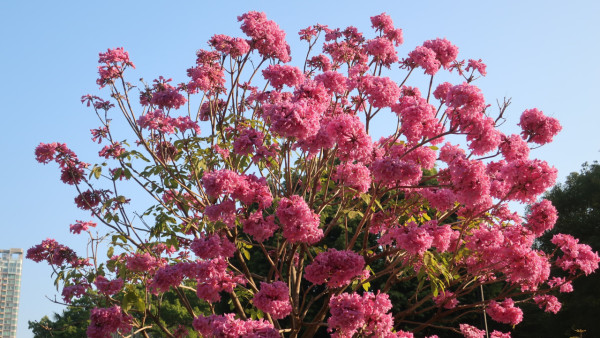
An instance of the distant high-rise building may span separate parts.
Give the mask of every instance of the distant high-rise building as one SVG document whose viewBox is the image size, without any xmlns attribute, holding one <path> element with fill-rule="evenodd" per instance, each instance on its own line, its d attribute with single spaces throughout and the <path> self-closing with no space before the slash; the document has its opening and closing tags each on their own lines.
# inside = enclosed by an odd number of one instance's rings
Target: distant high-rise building
<svg viewBox="0 0 600 338">
<path fill-rule="evenodd" d="M 6 250 L 0 249 L 0 337 L 16 337 L 18 308 L 19 300 L 23 251 L 22 249 L 14 249 Z"/>
</svg>

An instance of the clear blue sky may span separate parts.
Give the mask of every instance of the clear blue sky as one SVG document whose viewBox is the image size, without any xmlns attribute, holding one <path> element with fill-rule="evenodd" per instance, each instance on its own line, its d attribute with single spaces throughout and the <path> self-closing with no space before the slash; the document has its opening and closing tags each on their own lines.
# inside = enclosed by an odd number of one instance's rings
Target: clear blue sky
<svg viewBox="0 0 600 338">
<path fill-rule="evenodd" d="M 261 10 L 288 32 L 287 38 L 298 60 L 305 49 L 297 40 L 297 30 L 316 23 L 337 27 L 356 26 L 369 37 L 371 33 L 369 17 L 386 11 L 392 17 L 396 26 L 404 29 L 405 43 L 398 49 L 401 57 L 426 40 L 444 36 L 460 48 L 459 58 L 481 58 L 488 66 L 488 76 L 478 82 L 490 104 L 504 97 L 512 97 L 507 124 L 501 129 L 506 133 L 519 132 L 515 126 L 523 109 L 536 107 L 561 121 L 563 130 L 552 144 L 533 151 L 531 156 L 546 160 L 558 168 L 560 181 L 584 162 L 598 160 L 600 147 L 600 118 L 597 99 L 600 92 L 599 37 L 600 33 L 600 3 L 596 1 L 354 1 L 295 1 L 100 1 L 45 1 L 5 0 L 0 3 L 1 74 L 0 93 L 3 126 L 0 141 L 4 155 L 0 171 L 3 183 L 0 204 L 0 248 L 29 248 L 50 236 L 83 252 L 85 248 L 82 238 L 68 233 L 68 225 L 77 219 L 89 220 L 89 215 L 78 210 L 73 203 L 74 189 L 59 182 L 57 166 L 36 164 L 32 151 L 39 142 L 65 141 L 86 162 L 96 162 L 97 149 L 89 140 L 89 129 L 98 127 L 94 115 L 79 103 L 80 95 L 100 93 L 95 83 L 98 52 L 114 47 L 124 46 L 138 68 L 131 78 L 132 83 L 139 77 L 150 80 L 161 75 L 174 78 L 175 82 L 186 81 L 185 70 L 193 64 L 196 49 L 206 48 L 206 41 L 215 33 L 243 36 L 235 17 L 249 10 Z M 45 299 L 56 295 L 48 266 L 24 261 L 18 337 L 30 337 L 26 322 L 62 309 Z"/>
</svg>

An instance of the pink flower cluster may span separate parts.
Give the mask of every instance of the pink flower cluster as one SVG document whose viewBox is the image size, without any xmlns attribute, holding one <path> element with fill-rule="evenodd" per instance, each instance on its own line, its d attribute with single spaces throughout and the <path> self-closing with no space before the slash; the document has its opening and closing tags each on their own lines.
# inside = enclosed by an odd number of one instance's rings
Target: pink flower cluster
<svg viewBox="0 0 600 338">
<path fill-rule="evenodd" d="M 78 220 L 77 220 L 75 224 L 71 224 L 70 227 L 70 231 L 75 234 L 79 234 L 83 231 L 88 231 L 89 227 L 96 227 L 97 225 L 96 223 L 89 221 L 85 222 Z"/>
<path fill-rule="evenodd" d="M 283 228 L 283 236 L 291 243 L 299 243 L 314 244 L 323 238 L 323 230 L 319 228 L 320 224 L 320 217 L 312 211 L 301 196 L 293 195 L 288 198 L 284 197 L 280 201 L 277 209 L 276 214 Z"/>
<path fill-rule="evenodd" d="M 54 143 L 41 143 L 36 147 L 35 152 L 36 160 L 40 163 L 46 164 L 53 160 L 58 163 L 61 169 L 61 179 L 64 183 L 72 185 L 78 184 L 83 180 L 85 180 L 84 169 L 90 165 L 86 163 L 79 161 L 75 153 L 68 148 L 66 144 Z"/>
<path fill-rule="evenodd" d="M 409 144 L 416 144 L 421 141 L 422 137 L 432 138 L 439 135 L 443 131 L 443 127 L 436 117 L 436 109 L 418 94 L 410 96 L 403 96 L 398 104 L 393 105 L 392 110 L 401 118 L 401 132 L 406 138 Z M 437 138 L 431 142 L 435 144 L 442 142 L 443 138 Z"/>
<path fill-rule="evenodd" d="M 384 293 L 380 293 L 374 294 L 370 292 L 366 292 L 361 296 L 356 293 L 343 293 L 339 295 L 331 297 L 329 304 L 331 316 L 328 320 L 329 327 L 328 331 L 337 331 L 331 336 L 340 338 L 351 337 L 358 332 L 361 336 L 384 337 L 392 336 L 393 322 L 392 314 L 388 313 L 392 306 L 388 295 Z M 405 337 L 411 337 L 411 335 Z"/>
<path fill-rule="evenodd" d="M 450 309 L 454 308 L 458 305 L 459 301 L 457 300 L 455 295 L 453 292 L 447 291 L 442 291 L 437 296 L 433 298 L 435 304 L 446 309 Z"/>
<path fill-rule="evenodd" d="M 66 264 L 73 266 L 80 266 L 80 261 L 75 252 L 67 246 L 59 244 L 56 240 L 48 238 L 49 239 L 44 240 L 39 244 L 27 250 L 26 258 L 30 259 L 36 262 L 47 261 L 50 265 L 62 266 Z"/>
<path fill-rule="evenodd" d="M 209 45 L 218 51 L 233 58 L 237 58 L 244 55 L 250 51 L 250 46 L 247 41 L 241 38 L 234 38 L 223 34 L 219 34 L 213 36 L 209 41 Z"/>
<path fill-rule="evenodd" d="M 353 279 L 358 277 L 365 278 L 369 275 L 368 270 L 364 270 L 365 262 L 363 257 L 357 254 L 352 251 L 346 250 L 339 251 L 335 249 L 329 249 L 328 251 L 320 253 L 315 257 L 314 261 L 305 268 L 305 279 L 316 285 L 327 283 L 327 287 L 334 288 L 349 285 Z"/>
<path fill-rule="evenodd" d="M 593 252 L 591 246 L 584 244 L 579 244 L 579 240 L 567 234 L 555 234 L 551 240 L 553 244 L 560 248 L 564 255 L 556 259 L 556 265 L 569 273 L 574 274 L 579 270 L 588 275 L 597 270 L 599 266 L 600 258 L 596 252 Z"/>
<path fill-rule="evenodd" d="M 371 182 L 371 178 L 369 169 L 362 164 L 358 163 L 355 164 L 351 163 L 344 163 L 339 165 L 336 169 L 333 179 L 340 184 L 344 186 L 348 187 L 357 191 L 357 194 L 365 193 L 369 190 Z"/>
<path fill-rule="evenodd" d="M 152 272 L 166 263 L 163 260 L 155 257 L 150 253 L 147 252 L 143 253 L 137 253 L 130 255 L 125 256 L 125 261 L 126 267 L 129 271 L 142 273 L 147 272 Z"/>
<path fill-rule="evenodd" d="M 217 234 L 207 235 L 199 238 L 195 238 L 190 246 L 190 248 L 194 253 L 197 257 L 203 259 L 210 259 L 220 257 L 228 258 L 233 257 L 236 250 L 235 245 L 225 237 Z"/>
<path fill-rule="evenodd" d="M 242 175 L 230 170 L 224 169 L 211 172 L 205 172 L 202 179 L 202 183 L 207 194 L 212 197 L 217 198 L 223 196 L 230 196 L 238 200 L 247 205 L 254 203 L 258 203 L 259 208 L 262 209 L 269 207 L 272 203 L 273 198 L 265 178 L 259 178 L 252 174 L 246 175 Z"/>
<path fill-rule="evenodd" d="M 275 58 L 285 63 L 291 61 L 290 53 L 290 49 L 285 40 L 285 32 L 273 21 L 267 19 L 265 13 L 261 12 L 251 11 L 238 17 L 238 21 L 242 22 L 241 28 L 243 32 L 251 38 L 250 47 L 257 50 L 263 58 Z"/>
<path fill-rule="evenodd" d="M 271 237 L 278 228 L 278 224 L 275 224 L 274 218 L 273 214 L 265 218 L 263 217 L 262 212 L 256 212 L 251 214 L 248 218 L 243 221 L 243 231 L 248 234 L 252 236 L 254 240 L 258 242 L 262 242 L 266 240 Z"/>
<path fill-rule="evenodd" d="M 435 75 L 442 65 L 447 70 L 458 55 L 458 48 L 447 40 L 437 38 L 439 39 L 425 41 L 422 46 L 415 47 L 415 50 L 409 53 L 409 58 L 404 61 L 406 65 L 413 68 L 418 66 L 424 69 L 426 74 Z"/>
<path fill-rule="evenodd" d="M 219 52 L 209 52 L 201 49 L 197 54 L 196 67 L 188 68 L 187 74 L 192 80 L 186 84 L 188 92 L 192 94 L 202 91 L 208 94 L 215 94 L 224 91 L 225 79 L 223 70 L 219 64 L 220 56 Z"/>
<path fill-rule="evenodd" d="M 256 293 L 253 299 L 253 303 L 258 309 L 271 315 L 275 319 L 281 319 L 286 317 L 291 313 L 292 309 L 290 302 L 289 289 L 286 283 L 280 281 L 276 281 L 270 284 L 261 282 L 260 287 L 260 291 Z"/>
<path fill-rule="evenodd" d="M 301 69 L 298 68 L 298 67 L 286 65 L 270 65 L 262 71 L 264 78 L 269 81 L 271 86 L 277 90 L 281 90 L 285 84 L 287 87 L 297 87 L 305 81 L 305 77 Z"/>
<path fill-rule="evenodd" d="M 514 302 L 511 298 L 506 298 L 503 302 L 499 303 L 493 300 L 489 303 L 486 309 L 486 313 L 489 314 L 492 319 L 498 322 L 513 325 L 513 326 L 519 324 L 523 319 L 523 311 L 519 308 L 514 306 Z"/>
<path fill-rule="evenodd" d="M 102 275 L 98 275 L 94 283 L 97 287 L 98 291 L 106 295 L 113 295 L 117 293 L 122 289 L 124 282 L 123 278 L 118 278 L 112 281 L 107 279 Z"/>
<path fill-rule="evenodd" d="M 200 128 L 197 123 L 193 121 L 187 116 L 182 116 L 175 118 L 173 118 L 167 115 L 160 109 L 149 111 L 145 114 L 140 116 L 137 122 L 140 127 L 145 129 L 157 131 L 166 134 L 173 134 L 178 130 L 182 133 L 188 130 L 194 130 L 198 135 L 200 132 Z"/>
<path fill-rule="evenodd" d="M 113 83 L 115 79 L 119 78 L 122 74 L 126 67 L 130 67 L 135 68 L 134 64 L 129 59 L 129 54 L 121 47 L 113 49 L 108 49 L 106 53 L 99 53 L 99 58 L 98 63 L 102 65 L 98 67 L 99 79 L 96 81 L 100 88 Z"/>
<path fill-rule="evenodd" d="M 403 34 L 401 29 L 396 29 L 393 24 L 391 17 L 385 13 L 374 16 L 370 18 L 372 25 L 376 30 L 382 32 L 386 38 L 393 42 L 394 42 L 395 46 L 398 46 L 403 43 Z"/>
<path fill-rule="evenodd" d="M 90 324 L 88 327 L 86 332 L 88 337 L 93 338 L 108 338 L 112 337 L 112 334 L 120 331 L 123 333 L 128 333 L 131 329 L 131 317 L 123 312 L 120 307 L 116 305 L 110 308 L 95 308 L 91 310 L 90 320 Z"/>
<path fill-rule="evenodd" d="M 235 319 L 234 313 L 222 315 L 212 315 L 208 317 L 199 316 L 193 319 L 193 326 L 203 337 L 243 338 L 241 337 L 280 338 L 279 332 L 274 328 L 272 324 L 262 319 L 258 320 L 245 320 Z"/>
<path fill-rule="evenodd" d="M 524 111 L 521 116 L 519 125 L 522 129 L 522 137 L 529 142 L 533 142 L 542 145 L 551 142 L 555 135 L 562 130 L 562 127 L 557 119 L 550 117 L 544 115 L 542 111 L 541 111 L 536 108 L 530 109 Z"/>
<path fill-rule="evenodd" d="M 142 105 L 153 105 L 161 109 L 170 109 L 172 108 L 177 109 L 184 105 L 187 101 L 187 100 L 179 91 L 183 89 L 181 85 L 177 88 L 172 86 L 168 83 L 173 79 L 166 79 L 161 76 L 159 78 L 154 80 L 154 84 L 152 88 L 148 88 L 140 94 L 140 101 Z"/>
<path fill-rule="evenodd" d="M 532 231 L 535 235 L 539 236 L 546 231 L 553 228 L 558 218 L 557 211 L 550 201 L 545 199 L 533 205 L 530 208 L 530 212 L 528 216 L 526 225 L 528 229 Z"/>
<path fill-rule="evenodd" d="M 562 305 L 555 296 L 551 295 L 536 295 L 538 296 L 534 296 L 534 300 L 537 305 L 546 312 L 551 312 L 555 314 L 559 312 L 562 306 Z"/>
<path fill-rule="evenodd" d="M 419 256 L 423 255 L 423 253 L 433 246 L 434 237 L 426 227 L 419 227 L 415 222 L 409 222 L 406 226 L 396 227 L 391 229 L 382 236 L 377 242 L 383 245 L 391 245 L 392 241 L 396 242 L 396 246 L 401 249 L 412 255 Z"/>
</svg>

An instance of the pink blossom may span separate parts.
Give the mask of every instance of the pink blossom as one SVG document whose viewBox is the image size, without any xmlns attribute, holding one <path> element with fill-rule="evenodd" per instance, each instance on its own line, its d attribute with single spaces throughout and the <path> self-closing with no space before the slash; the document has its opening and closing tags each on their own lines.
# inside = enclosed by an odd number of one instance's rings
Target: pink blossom
<svg viewBox="0 0 600 338">
<path fill-rule="evenodd" d="M 521 137 L 529 142 L 533 142 L 542 145 L 551 142 L 554 136 L 563 129 L 562 127 L 557 119 L 550 117 L 544 115 L 542 111 L 535 108 L 531 109 L 525 110 L 521 116 L 519 125 L 522 129 Z"/>
<path fill-rule="evenodd" d="M 227 271 L 228 265 L 227 261 L 222 256 L 214 259 L 199 261 L 182 265 L 183 274 L 189 278 L 196 279 L 197 283 L 196 288 L 196 293 L 199 298 L 212 303 L 219 301 L 221 297 L 219 293 L 223 291 L 231 293 L 238 284 L 245 284 L 245 279 L 241 276 L 235 275 L 229 271 Z"/>
<path fill-rule="evenodd" d="M 265 13 L 253 11 L 251 11 L 238 17 L 238 21 L 242 21 L 241 30 L 251 38 L 250 47 L 257 50 L 262 57 L 267 58 L 275 58 L 285 63 L 291 61 L 290 53 L 290 49 L 285 40 L 285 32 L 273 21 L 267 19 Z"/>
<path fill-rule="evenodd" d="M 529 156 L 529 148 L 526 142 L 524 142 L 517 134 L 513 134 L 509 136 L 503 136 L 499 149 L 502 154 L 507 161 L 527 160 Z"/>
<path fill-rule="evenodd" d="M 293 195 L 288 198 L 282 198 L 279 203 L 276 213 L 283 228 L 283 236 L 291 243 L 302 242 L 300 243 L 314 244 L 320 240 L 323 236 L 323 230 L 319 229 L 320 221 L 319 215 L 312 211 L 301 196 Z"/>
<path fill-rule="evenodd" d="M 431 75 L 435 75 L 441 66 L 440 62 L 436 57 L 436 53 L 432 49 L 422 46 L 418 46 L 408 54 L 409 58 L 404 62 L 408 65 L 412 67 L 420 67 L 424 69 L 426 74 Z"/>
<path fill-rule="evenodd" d="M 234 244 L 226 238 L 216 234 L 211 235 L 207 235 L 199 238 L 195 238 L 189 248 L 200 258 L 204 259 L 208 259 L 220 257 L 233 257 L 236 250 L 236 248 Z"/>
<path fill-rule="evenodd" d="M 314 106 L 310 105 L 305 101 L 298 101 L 294 103 L 288 102 L 283 102 L 276 104 L 265 105 L 264 115 L 270 120 L 272 131 L 284 137 L 301 139 L 305 139 L 317 133 L 319 129 L 319 125 L 320 111 Z"/>
<path fill-rule="evenodd" d="M 262 212 L 256 212 L 251 214 L 247 219 L 243 221 L 243 231 L 253 237 L 256 242 L 262 242 L 266 240 L 271 237 L 278 228 L 274 221 L 274 217 L 273 215 L 263 218 Z"/>
<path fill-rule="evenodd" d="M 303 82 L 305 78 L 302 70 L 297 67 L 293 66 L 285 65 L 270 65 L 262 71 L 264 78 L 269 81 L 271 85 L 277 90 L 281 90 L 285 84 L 290 87 L 297 87 Z"/>
<path fill-rule="evenodd" d="M 510 332 L 506 333 L 501 332 L 496 330 L 495 330 L 490 334 L 490 338 L 511 338 L 511 336 Z"/>
<path fill-rule="evenodd" d="M 446 309 L 450 309 L 455 308 L 458 304 L 459 303 L 455 296 L 453 292 L 447 291 L 442 291 L 442 292 L 438 294 L 438 296 L 433 298 L 434 301 L 437 306 L 440 306 Z"/>
<path fill-rule="evenodd" d="M 253 297 L 253 304 L 260 310 L 270 314 L 275 319 L 281 319 L 286 317 L 291 313 L 292 309 L 290 302 L 289 289 L 286 283 L 280 281 L 276 281 L 270 284 L 262 282 L 260 284 L 260 291 Z"/>
<path fill-rule="evenodd" d="M 429 188 L 418 191 L 428 202 L 430 206 L 440 211 L 444 211 L 449 209 L 453 207 L 456 200 L 456 197 L 453 191 L 449 189 L 433 188 Z"/>
<path fill-rule="evenodd" d="M 422 137 L 427 137 L 432 138 L 439 135 L 443 131 L 443 127 L 436 117 L 436 108 L 430 104 L 424 99 L 417 95 L 413 96 L 405 96 L 400 99 L 400 103 L 392 106 L 392 110 L 401 118 L 401 132 L 406 138 L 410 144 L 415 144 L 421 141 Z M 438 138 L 433 143 L 440 143 L 444 138 Z"/>
<path fill-rule="evenodd" d="M 107 196 L 105 191 L 94 190 L 94 191 L 88 189 L 80 194 L 75 198 L 75 202 L 77 206 L 81 209 L 86 210 L 91 210 L 102 202 L 102 200 Z"/>
<path fill-rule="evenodd" d="M 107 279 L 102 275 L 98 275 L 94 283 L 97 287 L 98 291 L 106 295 L 113 295 L 117 293 L 122 289 L 124 282 L 122 278 L 118 278 L 112 281 Z"/>
<path fill-rule="evenodd" d="M 410 186 L 417 185 L 422 176 L 422 172 L 421 168 L 413 163 L 408 162 L 389 157 L 384 157 L 386 158 L 379 159 L 373 162 L 371 166 L 374 181 L 389 187 L 404 186 Z"/>
<path fill-rule="evenodd" d="M 533 203 L 538 196 L 555 183 L 557 176 L 557 169 L 549 166 L 546 161 L 534 160 L 521 160 L 513 161 L 502 167 L 499 174 L 500 178 L 506 181 L 511 187 L 510 199 L 517 200 L 528 203 Z"/>
<path fill-rule="evenodd" d="M 110 158 L 117 159 L 123 154 L 125 153 L 125 149 L 121 146 L 121 143 L 117 142 L 114 143 L 106 146 L 99 152 L 99 156 L 108 159 Z"/>
<path fill-rule="evenodd" d="M 106 53 L 99 53 L 99 59 L 98 63 L 102 65 L 97 68 L 100 76 L 96 83 L 102 88 L 107 85 L 113 83 L 115 79 L 119 78 L 122 74 L 126 67 L 130 67 L 135 68 L 134 64 L 129 59 L 129 54 L 121 47 L 113 49 L 108 49 Z"/>
<path fill-rule="evenodd" d="M 365 336 L 382 337 L 390 336 L 393 325 L 393 316 L 387 312 L 393 307 L 387 294 L 366 292 L 362 297 L 356 293 L 343 293 L 337 296 L 332 296 L 329 302 L 331 316 L 328 320 L 329 327 L 328 331 L 337 330 L 332 336 L 341 338 L 345 337 L 349 338 L 353 336 L 358 330 L 362 328 L 361 334 Z M 400 337 L 412 337 L 411 334 L 401 331 Z"/>
<path fill-rule="evenodd" d="M 468 64 L 465 70 L 468 72 L 472 69 L 473 71 L 477 70 L 482 76 L 486 76 L 487 72 L 486 71 L 486 66 L 482 61 L 481 59 L 477 60 L 472 59 L 468 59 Z"/>
<path fill-rule="evenodd" d="M 485 336 L 485 331 L 477 329 L 476 327 L 466 324 L 460 324 L 460 330 L 464 337 L 467 338 L 484 338 Z"/>
<path fill-rule="evenodd" d="M 333 177 L 334 180 L 342 185 L 353 189 L 357 191 L 357 193 L 364 193 L 368 191 L 370 186 L 371 181 L 370 172 L 368 168 L 363 165 L 359 163 L 355 164 L 349 163 L 343 163 L 338 166 Z"/>
<path fill-rule="evenodd" d="M 54 143 L 50 143 L 46 144 L 45 143 L 41 143 L 36 147 L 35 152 L 36 160 L 40 163 L 46 164 L 55 159 L 56 148 L 60 145 L 55 142 Z"/>
<path fill-rule="evenodd" d="M 366 46 L 365 44 L 366 51 L 369 55 L 373 56 L 374 60 L 389 68 L 393 62 L 398 61 L 398 56 L 393 44 L 389 39 L 385 38 L 375 38 L 375 39 L 367 41 Z"/>
<path fill-rule="evenodd" d="M 123 313 L 120 307 L 116 305 L 110 308 L 95 308 L 91 310 L 90 320 L 90 324 L 88 327 L 86 332 L 88 337 L 93 338 L 108 338 L 112 337 L 112 334 L 120 331 L 123 333 L 128 333 L 131 329 L 131 319 L 128 315 Z"/>
<path fill-rule="evenodd" d="M 324 72 L 329 71 L 333 68 L 332 67 L 330 59 L 326 55 L 322 54 L 310 58 L 307 62 L 307 65 L 316 69 L 320 70 Z"/>
<path fill-rule="evenodd" d="M 367 75 L 362 78 L 360 82 L 360 88 L 367 96 L 367 100 L 376 108 L 390 107 L 399 99 L 401 92 L 400 88 L 394 81 L 387 77 L 383 77 Z"/>
<path fill-rule="evenodd" d="M 247 175 L 243 175 L 239 181 L 232 195 L 233 198 L 238 199 L 243 203 L 249 206 L 254 203 L 258 204 L 259 209 L 263 209 L 271 206 L 273 199 L 270 189 L 265 178 L 259 178 L 252 174 Z"/>
<path fill-rule="evenodd" d="M 233 200 L 227 199 L 218 204 L 207 206 L 205 209 L 205 215 L 210 221 L 215 222 L 221 222 L 225 224 L 230 228 L 235 228 L 236 210 L 235 202 Z"/>
<path fill-rule="evenodd" d="M 341 114 L 336 116 L 328 122 L 325 128 L 326 133 L 336 141 L 338 146 L 338 157 L 343 161 L 353 161 L 364 162 L 368 160 L 372 152 L 373 147 L 371 138 L 367 133 L 364 125 L 356 115 L 345 114 Z"/>
<path fill-rule="evenodd" d="M 300 30 L 298 34 L 300 35 L 300 40 L 305 40 L 309 42 L 317 35 L 319 30 L 316 28 L 312 26 L 310 26 L 308 27 Z"/>
<path fill-rule="evenodd" d="M 239 38 L 235 38 L 222 34 L 218 34 L 220 35 L 215 35 L 209 40 L 209 44 L 216 50 L 224 54 L 224 55 L 228 55 L 234 58 L 240 57 L 244 55 L 250 51 L 250 47 L 246 40 Z"/>
<path fill-rule="evenodd" d="M 519 308 L 514 306 L 514 302 L 511 298 L 507 298 L 503 302 L 497 303 L 494 299 L 490 302 L 486 309 L 486 313 L 489 314 L 492 319 L 498 322 L 513 325 L 513 326 L 519 324 L 523 319 L 523 311 Z"/>
<path fill-rule="evenodd" d="M 151 272 L 163 265 L 163 261 L 155 257 L 151 254 L 147 252 L 143 253 L 137 253 L 130 255 L 125 256 L 125 261 L 127 269 L 133 272 Z"/>
<path fill-rule="evenodd" d="M 529 215 L 527 217 L 527 223 L 526 225 L 534 234 L 538 236 L 548 230 L 553 228 L 558 218 L 557 211 L 556 209 L 549 200 L 543 200 L 531 206 Z"/>
<path fill-rule="evenodd" d="M 199 316 L 193 319 L 193 326 L 202 336 L 209 337 L 240 338 L 245 337 L 280 338 L 279 332 L 268 322 L 262 319 L 258 320 L 245 320 L 235 319 L 234 313 L 222 315 L 212 315 L 208 317 Z"/>
<path fill-rule="evenodd" d="M 466 114 L 471 117 L 474 113 L 479 113 L 485 109 L 485 100 L 481 91 L 478 87 L 465 83 L 453 86 L 448 92 L 446 96 L 445 104 L 452 108 L 460 110 L 462 115 Z"/>
<path fill-rule="evenodd" d="M 425 41 L 422 46 L 429 48 L 435 52 L 436 58 L 440 63 L 443 67 L 447 69 L 456 58 L 458 54 L 458 48 L 445 38 L 444 39 L 436 38 L 438 39 Z"/>
<path fill-rule="evenodd" d="M 49 239 L 44 240 L 39 244 L 27 250 L 26 258 L 36 262 L 47 261 L 50 265 L 62 266 L 67 264 L 74 265 L 78 264 L 78 258 L 75 252 L 67 246 L 59 244 L 56 240 L 48 238 Z"/>
<path fill-rule="evenodd" d="M 324 71 L 324 72 L 314 77 L 314 80 L 318 82 L 323 84 L 323 85 L 327 90 L 330 95 L 334 93 L 342 95 L 348 88 L 348 79 L 343 75 L 337 72 L 333 71 Z"/>
<path fill-rule="evenodd" d="M 304 278 L 314 284 L 322 284 L 327 283 L 328 287 L 332 288 L 341 287 L 349 284 L 355 278 L 369 273 L 363 269 L 365 264 L 363 257 L 351 251 L 347 250 L 339 251 L 335 249 L 329 249 L 328 251 L 320 253 L 316 256 L 313 262 L 306 267 Z"/>
<path fill-rule="evenodd" d="M 140 101 L 142 105 L 153 105 L 161 109 L 169 109 L 173 108 L 177 109 L 186 103 L 187 99 L 183 95 L 179 93 L 180 88 L 173 87 L 169 83 L 173 79 L 166 79 L 160 75 L 159 79 L 155 79 L 153 86 L 140 94 Z"/>
<path fill-rule="evenodd" d="M 208 195 L 212 197 L 217 198 L 226 195 L 232 194 L 238 186 L 241 176 L 235 172 L 227 169 L 224 169 L 211 172 L 205 172 L 202 179 L 202 183 L 205 190 Z"/>
<path fill-rule="evenodd" d="M 460 158 L 455 158 L 449 165 L 449 169 L 452 183 L 458 202 L 462 203 L 468 206 L 477 205 L 483 205 L 490 202 L 490 182 L 486 172 L 486 167 L 482 162 L 473 160 L 468 160 Z"/>
<path fill-rule="evenodd" d="M 82 230 L 83 231 L 88 231 L 89 227 L 95 227 L 98 225 L 95 223 L 90 221 L 86 222 L 78 220 L 77 220 L 75 224 L 70 225 L 70 231 L 75 234 L 80 234 Z"/>
<path fill-rule="evenodd" d="M 397 247 L 404 250 L 410 254 L 416 256 L 421 256 L 432 246 L 434 238 L 425 227 L 419 227 L 415 222 L 410 222 L 404 226 L 396 227 L 391 229 L 380 238 L 377 242 L 383 245 L 391 245 L 392 241 L 396 242 Z"/>
<path fill-rule="evenodd" d="M 384 12 L 378 15 L 371 17 L 370 18 L 372 25 L 372 29 L 373 27 L 377 31 L 387 32 L 394 29 L 392 18 Z"/>
<path fill-rule="evenodd" d="M 546 312 L 551 312 L 555 314 L 559 312 L 562 306 L 562 305 L 555 296 L 549 295 L 536 295 L 538 296 L 534 296 L 534 300 L 537 305 Z"/>
<path fill-rule="evenodd" d="M 85 295 L 90 287 L 91 286 L 84 281 L 73 281 L 76 283 L 72 285 L 65 286 L 62 291 L 62 296 L 65 303 L 71 304 L 73 297 L 79 298 Z"/>
<path fill-rule="evenodd" d="M 219 64 L 220 56 L 218 52 L 208 52 L 201 49 L 197 54 L 196 67 L 189 68 L 187 71 L 187 75 L 192 79 L 186 86 L 189 93 L 194 93 L 201 91 L 208 93 L 219 92 L 224 90 L 225 80 L 223 70 Z"/>
<path fill-rule="evenodd" d="M 573 286 L 571 282 L 572 281 L 566 281 L 564 277 L 553 277 L 548 281 L 548 285 L 553 288 L 560 285 L 559 290 L 562 293 L 568 293 L 573 291 Z"/>
<path fill-rule="evenodd" d="M 433 96 L 437 99 L 441 101 L 445 101 L 448 94 L 450 90 L 453 86 L 451 83 L 447 82 L 442 82 L 444 83 L 439 84 L 433 92 Z"/>
<path fill-rule="evenodd" d="M 588 275 L 597 270 L 600 262 L 600 258 L 596 252 L 594 252 L 590 246 L 585 244 L 579 244 L 579 240 L 567 234 L 555 234 L 552 239 L 551 242 L 560 248 L 563 253 L 563 255 L 556 260 L 556 265 L 569 273 L 574 274 L 579 270 Z"/>
</svg>

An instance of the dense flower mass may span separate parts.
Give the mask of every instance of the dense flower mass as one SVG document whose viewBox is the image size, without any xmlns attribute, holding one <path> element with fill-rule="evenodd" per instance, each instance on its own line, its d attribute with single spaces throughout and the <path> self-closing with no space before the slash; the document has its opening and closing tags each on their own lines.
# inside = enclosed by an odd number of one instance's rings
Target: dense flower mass
<svg viewBox="0 0 600 338">
<path fill-rule="evenodd" d="M 306 267 L 306 271 L 305 278 L 309 281 L 315 284 L 320 284 L 327 283 L 328 286 L 333 288 L 348 285 L 354 278 L 362 276 L 368 276 L 368 271 L 364 270 L 365 263 L 363 257 L 351 251 L 339 251 L 335 249 L 331 249 L 326 252 L 320 253 L 311 264 Z"/>
<path fill-rule="evenodd" d="M 283 236 L 292 243 L 301 242 L 309 244 L 313 244 L 319 241 L 323 236 L 323 231 L 319 228 L 320 222 L 319 215 L 315 214 L 308 206 L 302 197 L 297 195 L 294 195 L 289 198 L 283 198 L 280 202 L 276 213 L 279 220 L 282 225 L 283 231 Z"/>
<path fill-rule="evenodd" d="M 204 337 L 322 337 L 413 337 L 431 331 L 430 338 L 456 333 L 470 338 L 486 336 L 486 331 L 460 322 L 481 309 L 493 320 L 515 326 L 524 319 L 521 303 L 535 303 L 545 312 L 556 313 L 562 305 L 553 292 L 572 292 L 575 278 L 593 273 L 600 263 L 598 253 L 569 234 L 556 234 L 552 240 L 554 247 L 537 246 L 541 236 L 557 223 L 557 208 L 540 196 L 556 182 L 557 170 L 548 163 L 530 157 L 530 146 L 548 144 L 561 129 L 559 122 L 535 108 L 524 110 L 520 120 L 521 133 L 509 135 L 499 131 L 508 102 L 496 114 L 475 82 L 489 71 L 482 59 L 459 59 L 459 48 L 444 38 L 429 39 L 402 57 L 396 47 L 403 43 L 403 33 L 386 13 L 371 17 L 372 35 L 364 34 L 355 27 L 337 28 L 316 24 L 301 30 L 297 37 L 309 47 L 305 59 L 293 65 L 285 32 L 262 12 L 251 11 L 237 17 L 246 38 L 214 34 L 205 49 L 199 49 L 183 83 L 160 76 L 149 84 L 128 83 L 125 75 L 134 66 L 124 48 L 111 49 L 99 55 L 99 85 L 110 99 L 88 94 L 80 98 L 101 120 L 90 132 L 99 158 L 97 165 L 84 162 L 62 142 L 40 143 L 35 150 L 35 159 L 42 164 L 57 163 L 62 182 L 75 188 L 75 204 L 99 221 L 77 221 L 68 228 L 75 234 L 84 233 L 89 244 L 86 257 L 50 238 L 27 250 L 27 259 L 51 264 L 65 303 L 91 295 L 90 337 L 138 334 L 180 337 L 199 334 Z M 150 206 L 132 214 L 129 195 L 136 186 L 149 195 Z M 508 208 L 514 202 L 531 205 L 525 218 Z M 124 136 L 117 122 L 125 120 L 132 133 Z M 489 337 L 506 338 L 511 334 L 493 330 Z M 393 67 L 405 73 L 393 79 Z"/>
<path fill-rule="evenodd" d="M 259 309 L 271 315 L 275 319 L 281 319 L 286 317 L 292 312 L 292 307 L 290 303 L 288 286 L 283 282 L 277 281 L 270 284 L 265 283 L 261 283 L 260 291 L 254 296 L 253 301 L 254 305 Z"/>
</svg>

